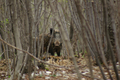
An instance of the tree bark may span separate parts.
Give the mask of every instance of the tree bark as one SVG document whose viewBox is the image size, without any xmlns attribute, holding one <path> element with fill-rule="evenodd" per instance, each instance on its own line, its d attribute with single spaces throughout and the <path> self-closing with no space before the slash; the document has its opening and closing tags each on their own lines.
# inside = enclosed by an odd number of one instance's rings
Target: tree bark
<svg viewBox="0 0 120 80">
<path fill-rule="evenodd" d="M 32 33 L 33 31 L 32 30 L 34 26 L 34 21 L 32 12 L 31 1 L 29 0 L 25 0 L 26 7 L 27 11 L 28 19 L 28 23 L 29 25 L 27 27 L 29 26 L 29 52 L 32 53 L 33 52 L 32 49 L 32 42 L 33 44 L 32 39 Z M 28 75 L 30 80 L 31 80 L 30 75 L 31 77 L 32 69 L 32 57 L 30 56 L 28 56 L 28 61 L 27 59 L 28 63 L 27 62 L 28 66 L 27 65 L 28 69 Z"/>
<path fill-rule="evenodd" d="M 20 39 L 20 29 L 19 31 L 17 20 L 18 22 L 17 13 L 17 7 L 16 0 L 14 0 L 13 6 L 14 4 L 14 8 L 13 11 L 14 11 L 13 15 L 14 13 L 12 21 L 14 22 L 13 25 L 13 31 L 15 39 L 15 43 L 16 47 L 19 47 L 17 48 L 22 49 L 22 47 Z M 16 80 L 20 72 L 22 66 L 23 56 L 23 52 L 18 50 L 17 51 L 17 58 L 18 56 L 17 64 L 15 68 L 14 76 L 13 74 L 10 78 L 10 80 Z M 11 0 L 11 2 L 12 2 L 12 1 Z"/>
</svg>

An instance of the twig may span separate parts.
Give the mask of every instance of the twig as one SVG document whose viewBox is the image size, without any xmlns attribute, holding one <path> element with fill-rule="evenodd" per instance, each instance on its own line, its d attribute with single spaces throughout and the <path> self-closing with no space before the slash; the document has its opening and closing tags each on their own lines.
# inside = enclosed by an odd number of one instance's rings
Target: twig
<svg viewBox="0 0 120 80">
<path fill-rule="evenodd" d="M 24 50 L 22 50 L 10 44 L 5 41 L 0 37 L 0 41 L 1 41 L 7 45 L 13 48 L 23 52 L 26 53 L 35 59 L 39 62 L 43 63 L 48 65 L 57 67 L 62 68 L 69 69 L 63 66 L 59 66 L 51 64 L 39 59 L 40 58 L 36 58 L 35 56 L 28 52 Z"/>
<path fill-rule="evenodd" d="M 68 68 L 63 66 L 59 66 L 45 62 L 46 61 L 40 60 L 40 59 L 35 57 L 35 56 L 28 52 L 24 50 L 22 50 L 6 42 L 0 37 L 0 41 L 1 41 L 7 45 L 15 49 L 22 51 L 22 52 L 26 53 L 35 59 L 39 62 L 52 66 L 59 67 L 60 68 L 64 68 L 71 71 L 75 71 Z M 91 76 L 85 75 L 81 73 L 79 73 L 83 76 L 90 77 L 91 79 Z M 98 79 L 99 80 L 99 79 L 94 77 L 94 79 Z"/>
</svg>

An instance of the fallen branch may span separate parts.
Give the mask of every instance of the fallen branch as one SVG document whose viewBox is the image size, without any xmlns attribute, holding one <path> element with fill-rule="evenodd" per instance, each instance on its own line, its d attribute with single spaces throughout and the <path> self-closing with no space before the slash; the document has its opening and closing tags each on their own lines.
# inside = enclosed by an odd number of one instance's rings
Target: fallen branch
<svg viewBox="0 0 120 80">
<path fill-rule="evenodd" d="M 5 41 L 0 37 L 0 41 L 1 41 L 7 45 L 13 48 L 21 51 L 28 54 L 29 55 L 35 59 L 39 62 L 52 66 L 62 68 L 64 68 L 71 71 L 75 71 L 73 70 L 72 70 L 69 68 L 63 66 L 59 66 L 58 64 L 58 66 L 53 64 L 51 64 L 39 59 L 40 58 L 36 58 L 35 56 L 28 52 L 24 50 L 22 50 L 10 44 Z M 81 73 L 79 73 L 83 76 L 90 77 L 91 79 L 91 76 L 85 75 Z M 100 79 L 97 78 L 93 78 L 98 80 Z"/>
<path fill-rule="evenodd" d="M 42 60 L 41 60 L 30 53 L 24 50 L 22 50 L 10 44 L 5 41 L 0 37 L 0 41 L 1 41 L 7 45 L 13 48 L 23 52 L 28 54 L 29 55 L 33 58 L 37 60 L 37 61 L 48 65 L 57 67 L 62 68 L 66 68 L 63 66 L 59 66 L 48 63 Z"/>
</svg>

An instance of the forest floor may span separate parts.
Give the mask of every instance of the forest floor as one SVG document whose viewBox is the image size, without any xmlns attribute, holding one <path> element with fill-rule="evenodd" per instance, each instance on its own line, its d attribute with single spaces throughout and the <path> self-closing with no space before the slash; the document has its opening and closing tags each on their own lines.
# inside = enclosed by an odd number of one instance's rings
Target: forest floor
<svg viewBox="0 0 120 80">
<path fill-rule="evenodd" d="M 60 57 L 58 58 L 57 56 L 56 58 L 54 57 L 50 59 L 46 62 L 59 66 L 63 66 L 65 68 L 61 68 L 52 66 L 44 65 L 46 66 L 45 69 L 37 69 L 36 73 L 34 73 L 36 74 L 32 73 L 31 76 L 32 78 L 34 74 L 35 75 L 34 80 L 78 80 L 77 75 L 77 73 L 75 73 L 74 65 L 70 59 L 63 59 Z M 87 58 L 83 57 L 85 58 L 82 57 L 80 58 L 76 58 L 76 60 L 78 64 L 79 68 L 79 72 L 81 73 L 81 80 L 93 80 L 90 74 L 90 71 L 88 65 Z M 6 80 L 4 79 L 8 80 L 6 79 L 10 76 L 5 76 L 8 74 L 6 73 L 7 67 L 6 60 L 2 60 L 1 62 L 0 60 L 0 80 L 3 80 L 1 79 Z M 96 62 L 92 61 L 92 65 L 94 80 L 101 80 L 102 78 L 101 72 L 100 71 L 99 66 L 95 65 L 95 63 Z M 109 70 L 113 78 L 113 80 L 116 80 L 115 74 L 113 69 L 112 64 L 109 64 L 109 66 L 110 70 Z M 108 73 L 106 68 L 105 70 L 105 68 L 102 64 L 102 68 L 107 79 L 108 80 L 110 80 L 109 74 Z M 28 77 L 28 75 L 26 74 L 23 75 L 23 80 L 29 80 Z M 117 65 L 118 67 L 118 62 Z M 120 70 L 119 73 L 120 75 Z"/>
<path fill-rule="evenodd" d="M 44 70 L 38 70 L 38 73 L 36 75 L 35 80 L 78 80 L 77 73 L 75 72 L 74 65 L 70 59 L 64 59 L 55 57 L 50 59 L 46 62 L 59 66 L 63 66 L 66 68 L 62 68 L 50 66 L 46 65 L 46 69 L 48 69 L 48 71 Z M 90 71 L 88 66 L 87 57 L 85 58 L 86 57 L 82 57 L 80 58 L 76 58 L 77 63 L 79 67 L 79 71 L 81 74 L 81 80 L 93 80 L 90 74 Z M 94 80 L 100 80 L 102 79 L 102 75 L 100 71 L 99 66 L 95 65 L 95 60 L 94 62 L 91 58 L 92 64 L 93 73 L 94 77 Z M 113 69 L 112 64 L 109 64 L 109 66 L 110 70 L 109 70 L 113 78 L 113 80 L 116 80 L 115 74 Z M 105 70 L 105 68 L 102 64 L 102 68 L 107 79 L 108 80 L 110 80 L 109 74 L 108 73 L 106 68 Z M 119 73 L 120 75 L 120 72 Z"/>
</svg>

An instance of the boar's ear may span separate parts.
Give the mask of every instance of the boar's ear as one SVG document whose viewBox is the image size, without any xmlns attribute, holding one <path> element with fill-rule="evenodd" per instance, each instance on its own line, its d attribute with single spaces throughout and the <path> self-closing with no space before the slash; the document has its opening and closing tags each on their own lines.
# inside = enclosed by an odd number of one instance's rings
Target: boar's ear
<svg viewBox="0 0 120 80">
<path fill-rule="evenodd" d="M 51 36 L 54 31 L 54 29 L 52 28 L 50 28 L 50 34 Z"/>
</svg>

